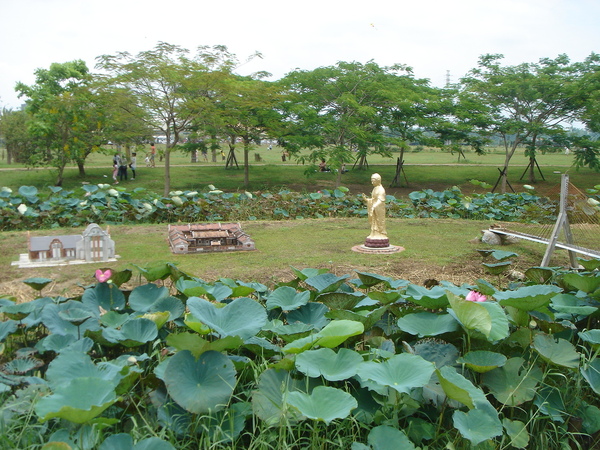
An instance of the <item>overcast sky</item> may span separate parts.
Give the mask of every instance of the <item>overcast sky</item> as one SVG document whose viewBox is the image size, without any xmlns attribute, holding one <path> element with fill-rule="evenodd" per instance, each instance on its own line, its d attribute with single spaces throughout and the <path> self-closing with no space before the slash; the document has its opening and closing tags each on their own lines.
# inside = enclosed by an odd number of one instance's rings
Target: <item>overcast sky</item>
<svg viewBox="0 0 600 450">
<path fill-rule="evenodd" d="M 271 72 L 274 80 L 297 68 L 307 70 L 335 64 L 339 61 L 375 62 L 383 66 L 399 63 L 411 66 L 416 77 L 430 79 L 433 86 L 443 86 L 448 72 L 452 81 L 456 81 L 477 65 L 478 56 L 488 53 L 500 53 L 505 56 L 504 63 L 512 65 L 567 54 L 572 61 L 581 61 L 592 52 L 600 53 L 600 0 L 299 0 L 0 0 L 0 107 L 17 108 L 22 103 L 13 89 L 18 81 L 32 85 L 36 68 L 49 68 L 50 64 L 82 59 L 94 70 L 96 56 L 126 51 L 132 54 L 151 49 L 160 41 L 193 50 L 200 45 L 225 45 L 242 61 L 257 50 L 264 57 L 242 65 L 237 72 L 244 75 L 261 70 Z"/>
</svg>

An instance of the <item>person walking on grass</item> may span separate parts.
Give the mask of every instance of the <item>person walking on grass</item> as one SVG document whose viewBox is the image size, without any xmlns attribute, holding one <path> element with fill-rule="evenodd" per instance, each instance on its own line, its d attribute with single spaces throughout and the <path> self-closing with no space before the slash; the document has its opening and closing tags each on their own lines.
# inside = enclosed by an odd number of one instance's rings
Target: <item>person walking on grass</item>
<svg viewBox="0 0 600 450">
<path fill-rule="evenodd" d="M 118 172 L 119 181 L 127 181 L 127 162 L 124 156 L 120 156 L 120 163 L 119 167 Z"/>
<path fill-rule="evenodd" d="M 129 166 L 132 172 L 132 180 L 135 180 L 136 174 L 137 160 L 136 156 L 136 152 L 133 152 L 131 158 Z"/>
<path fill-rule="evenodd" d="M 112 177 L 116 185 L 117 184 L 118 184 L 117 176 L 119 171 L 119 168 L 121 163 L 120 154 L 116 153 L 113 158 L 113 168 Z"/>
</svg>

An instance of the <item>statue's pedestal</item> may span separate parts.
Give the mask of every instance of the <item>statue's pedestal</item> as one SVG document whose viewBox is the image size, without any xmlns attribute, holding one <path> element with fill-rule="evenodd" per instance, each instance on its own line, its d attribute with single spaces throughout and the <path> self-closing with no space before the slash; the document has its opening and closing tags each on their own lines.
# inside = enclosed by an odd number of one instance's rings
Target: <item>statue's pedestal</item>
<svg viewBox="0 0 600 450">
<path fill-rule="evenodd" d="M 382 248 L 389 247 L 389 239 L 387 238 L 379 239 L 375 239 L 369 238 L 367 237 L 365 241 L 364 246 L 368 248 Z"/>
<path fill-rule="evenodd" d="M 376 244 L 382 244 L 381 246 L 374 246 L 372 241 L 368 239 L 365 243 L 366 244 L 353 246 L 352 250 L 356 252 L 374 254 L 387 254 L 399 252 L 406 250 L 404 248 L 399 246 L 389 245 L 389 239 L 376 239 Z M 384 241 L 386 245 L 383 245 Z"/>
</svg>

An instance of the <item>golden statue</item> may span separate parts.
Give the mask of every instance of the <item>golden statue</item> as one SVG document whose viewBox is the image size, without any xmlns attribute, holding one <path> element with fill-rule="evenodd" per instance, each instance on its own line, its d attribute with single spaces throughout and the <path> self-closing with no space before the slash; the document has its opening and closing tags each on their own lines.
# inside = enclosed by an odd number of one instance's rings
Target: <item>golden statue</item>
<svg viewBox="0 0 600 450">
<path fill-rule="evenodd" d="M 386 201 L 386 195 L 385 190 L 381 184 L 381 176 L 376 173 L 371 176 L 371 182 L 374 187 L 372 191 L 371 198 L 366 197 L 363 193 L 363 198 L 367 205 L 368 214 L 371 231 L 366 240 L 365 246 L 370 247 L 384 247 L 389 245 L 389 241 L 385 225 Z"/>
</svg>

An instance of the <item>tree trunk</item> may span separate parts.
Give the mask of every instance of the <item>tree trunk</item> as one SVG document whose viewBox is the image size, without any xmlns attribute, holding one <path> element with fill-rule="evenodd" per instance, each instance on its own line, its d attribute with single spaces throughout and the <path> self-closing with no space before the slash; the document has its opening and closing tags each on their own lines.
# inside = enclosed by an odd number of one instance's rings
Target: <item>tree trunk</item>
<svg viewBox="0 0 600 450">
<path fill-rule="evenodd" d="M 169 194 L 170 190 L 170 152 L 171 148 L 170 147 L 170 143 L 167 143 L 167 145 L 164 153 L 165 165 L 165 170 L 164 191 L 164 195 L 166 198 Z"/>
<path fill-rule="evenodd" d="M 530 157 L 529 170 L 529 183 L 531 184 L 535 183 L 535 173 L 534 168 L 536 163 L 536 159 L 534 155 L 533 157 Z"/>
<path fill-rule="evenodd" d="M 84 165 L 84 161 L 80 160 L 77 160 L 76 163 L 78 167 L 79 175 L 81 177 L 85 177 L 86 175 Z"/>
<path fill-rule="evenodd" d="M 249 155 L 250 147 L 249 143 L 245 141 L 244 144 L 244 185 L 247 190 L 249 187 Z"/>
</svg>

